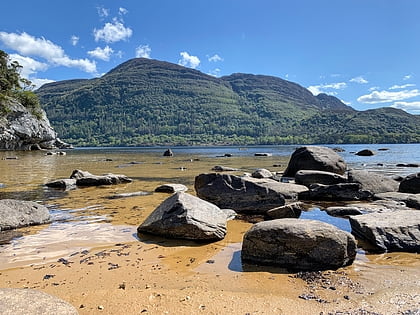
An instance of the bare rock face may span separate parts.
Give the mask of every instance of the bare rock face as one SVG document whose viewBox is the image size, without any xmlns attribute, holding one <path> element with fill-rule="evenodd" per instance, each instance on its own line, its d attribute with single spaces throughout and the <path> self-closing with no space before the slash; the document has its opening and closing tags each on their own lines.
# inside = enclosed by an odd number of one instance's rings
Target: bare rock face
<svg viewBox="0 0 420 315">
<path fill-rule="evenodd" d="M 40 116 L 38 117 L 34 116 L 29 110 L 19 103 L 15 101 L 9 101 L 7 104 L 8 111 L 5 115 L 0 117 L 0 150 L 35 150 L 61 148 L 71 148 L 71 146 L 63 142 L 58 138 L 56 133 L 51 126 L 49 121 L 44 111 L 40 109 Z"/>
<path fill-rule="evenodd" d="M 48 210 L 46 207 L 34 202 L 30 201 L 24 201 L 9 199 L 0 200 L 0 231 L 8 230 L 26 226 L 43 224 L 51 222 L 50 215 Z"/>
<path fill-rule="evenodd" d="M 355 258 L 356 254 L 356 243 L 354 238 L 351 234 L 341 230 L 329 224 L 314 220 L 288 219 L 276 219 L 278 220 L 267 221 L 256 223 L 244 236 L 241 254 L 242 261 L 246 263 L 272 265 L 294 270 L 319 270 L 334 269 L 351 264 Z"/>
<path fill-rule="evenodd" d="M 315 170 L 336 173 L 342 175 L 346 172 L 346 164 L 342 157 L 333 150 L 329 148 L 325 147 L 315 146 L 305 146 L 297 149 L 295 151 L 292 155 L 288 165 L 284 173 L 284 177 L 294 177 L 296 173 L 300 170 Z"/>
<path fill-rule="evenodd" d="M 348 174 L 348 178 L 349 182 L 359 183 L 362 190 L 368 191 L 374 194 L 388 192 L 396 192 L 398 189 L 399 183 L 393 179 L 386 177 L 382 175 L 362 170 L 351 170 Z"/>
<path fill-rule="evenodd" d="M 149 233 L 170 238 L 175 238 L 195 240 L 218 240 L 223 239 L 226 233 L 226 223 L 231 213 L 223 211 L 217 206 L 186 193 L 182 192 L 178 192 L 168 198 L 160 204 L 138 228 L 138 233 Z"/>
</svg>

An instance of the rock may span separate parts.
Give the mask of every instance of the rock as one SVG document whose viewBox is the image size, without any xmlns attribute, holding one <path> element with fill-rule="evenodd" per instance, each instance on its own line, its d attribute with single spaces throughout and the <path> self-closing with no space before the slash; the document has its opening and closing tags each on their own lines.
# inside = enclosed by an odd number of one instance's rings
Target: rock
<svg viewBox="0 0 420 315">
<path fill-rule="evenodd" d="M 242 177 L 226 174 L 210 173 L 212 174 L 201 174 L 195 178 L 195 189 L 197 196 L 214 204 L 222 208 L 230 208 L 239 212 L 264 213 L 268 210 L 281 206 L 285 204 L 285 198 L 296 198 L 299 192 L 307 190 L 305 186 L 283 183 L 268 179 L 258 179 L 246 176 Z"/>
<path fill-rule="evenodd" d="M 163 156 L 170 157 L 172 157 L 174 155 L 171 149 L 167 149 L 163 154 Z"/>
<path fill-rule="evenodd" d="M 353 234 L 357 237 L 366 240 L 381 252 L 387 251 L 390 252 L 395 251 L 420 252 L 420 211 L 414 210 L 407 210 L 405 211 L 396 211 L 391 213 L 374 213 L 351 217 L 350 218 L 350 222 Z"/>
<path fill-rule="evenodd" d="M 52 181 L 45 184 L 47 186 L 52 188 L 56 188 L 61 189 L 68 190 L 76 188 L 76 179 L 72 178 L 68 178 L 70 179 L 61 179 Z"/>
<path fill-rule="evenodd" d="M 360 184 L 356 183 L 341 183 L 334 185 L 327 185 L 315 184 L 311 186 L 309 191 L 299 193 L 299 199 L 304 200 L 322 200 L 329 201 L 327 200 L 338 201 L 365 200 L 372 198 L 373 194 L 368 191 L 361 190 Z"/>
<path fill-rule="evenodd" d="M 313 184 L 319 184 L 330 185 L 347 182 L 347 178 L 345 176 L 330 172 L 311 170 L 299 170 L 295 175 L 295 180 L 296 184 L 300 184 L 308 187 Z"/>
<path fill-rule="evenodd" d="M 420 173 L 417 173 L 406 176 L 400 183 L 399 187 L 398 192 L 417 194 L 420 193 Z"/>
<path fill-rule="evenodd" d="M 403 202 L 407 205 L 406 206 L 411 208 L 418 209 L 420 210 L 420 194 L 415 194 L 396 192 L 386 192 L 388 193 L 383 193 L 375 194 L 374 197 L 375 199 L 384 200 L 391 200 Z"/>
<path fill-rule="evenodd" d="M 133 182 L 131 181 L 133 180 L 124 175 L 112 174 L 112 173 L 101 175 L 94 175 L 86 171 L 74 170 L 70 178 L 72 179 L 76 179 L 76 186 L 91 186 L 110 185 Z"/>
<path fill-rule="evenodd" d="M 189 188 L 182 184 L 165 184 L 160 186 L 155 189 L 155 192 L 172 193 L 180 192 L 184 192 L 188 190 L 188 189 Z"/>
<path fill-rule="evenodd" d="M 238 171 L 238 169 L 224 166 L 215 166 L 211 169 L 214 171 L 218 172 L 233 171 Z"/>
<path fill-rule="evenodd" d="M 361 184 L 361 190 L 369 191 L 373 194 L 387 192 L 393 192 L 398 190 L 399 183 L 393 179 L 386 177 L 382 175 L 362 170 L 350 170 L 348 173 L 348 181 Z"/>
<path fill-rule="evenodd" d="M 139 192 L 123 193 L 117 194 L 110 196 L 106 197 L 109 199 L 116 199 L 127 198 L 139 196 L 146 196 L 151 194 L 152 193 L 141 191 L 137 191 Z"/>
<path fill-rule="evenodd" d="M 34 315 L 54 314 L 67 315 L 77 315 L 78 313 L 74 307 L 68 303 L 56 297 L 40 291 L 30 289 L 0 288 L 0 314 L 5 315 L 25 315 L 29 314 Z"/>
<path fill-rule="evenodd" d="M 226 228 L 227 214 L 218 207 L 210 203 L 183 192 L 178 192 L 168 198 L 153 211 L 149 216 L 138 228 L 138 233 L 149 233 L 172 238 L 178 238 L 196 240 L 218 240 L 223 239 L 226 233 Z"/>
<path fill-rule="evenodd" d="M 36 116 L 27 108 L 18 102 L 10 99 L 6 101 L 7 112 L 0 119 L 0 150 L 33 150 L 63 148 L 68 145 L 58 139 L 57 134 L 51 126 L 49 121 L 45 113 L 41 108 L 37 109 L 38 114 Z"/>
<path fill-rule="evenodd" d="M 326 147 L 312 146 L 299 147 L 301 148 L 296 149 L 292 155 L 284 174 L 285 177 L 294 177 L 297 171 L 302 170 L 314 170 L 330 172 L 335 173 L 342 175 L 346 172 L 346 164 L 341 156 L 339 155 L 331 149 Z"/>
<path fill-rule="evenodd" d="M 9 199 L 0 200 L 0 231 L 6 230 L 13 229 L 26 226 L 44 224 L 51 222 L 50 215 L 48 209 L 44 206 L 34 202 L 30 201 L 24 201 Z"/>
<path fill-rule="evenodd" d="M 5 231 L 0 231 L 0 245 L 8 244 L 9 243 L 15 238 L 22 237 L 23 235 L 22 233 L 17 231 L 18 230 L 7 230 Z"/>
<path fill-rule="evenodd" d="M 379 148 L 378 151 L 387 151 L 391 149 L 388 148 Z"/>
<path fill-rule="evenodd" d="M 254 156 L 263 157 L 270 157 L 273 155 L 270 153 L 255 153 Z"/>
<path fill-rule="evenodd" d="M 294 218 L 299 218 L 303 209 L 303 203 L 301 202 L 296 202 L 268 210 L 267 213 L 268 216 L 273 219 Z"/>
<path fill-rule="evenodd" d="M 369 149 L 366 149 L 359 151 L 356 153 L 355 154 L 355 155 L 362 156 L 371 156 L 375 155 L 375 152 Z"/>
<path fill-rule="evenodd" d="M 399 163 L 395 165 L 398 167 L 405 167 L 414 168 L 419 167 L 419 164 L 411 163 L 406 164 L 404 163 Z"/>
<path fill-rule="evenodd" d="M 268 170 L 263 168 L 261 168 L 254 171 L 251 176 L 255 178 L 270 178 L 274 175 Z"/>
<path fill-rule="evenodd" d="M 319 270 L 334 269 L 351 264 L 355 258 L 356 254 L 356 243 L 354 237 L 349 233 L 343 231 L 329 224 L 314 220 L 288 219 L 278 219 L 275 220 L 256 223 L 244 236 L 241 255 L 243 262 L 249 263 L 269 265 L 274 265 L 294 270 Z"/>
<path fill-rule="evenodd" d="M 337 206 L 333 207 L 329 207 L 325 210 L 329 216 L 338 216 L 340 217 L 352 215 L 360 215 L 364 213 L 357 207 L 343 206 Z"/>
</svg>

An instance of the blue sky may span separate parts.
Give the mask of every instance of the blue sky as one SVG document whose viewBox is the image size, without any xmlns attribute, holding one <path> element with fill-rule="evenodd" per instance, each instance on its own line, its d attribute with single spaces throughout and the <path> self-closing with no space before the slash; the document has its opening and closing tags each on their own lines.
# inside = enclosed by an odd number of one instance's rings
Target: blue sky
<svg viewBox="0 0 420 315">
<path fill-rule="evenodd" d="M 183 65 L 216 76 L 223 76 L 238 72 L 271 75 L 295 82 L 309 89 L 315 94 L 322 92 L 336 96 L 357 110 L 391 106 L 403 109 L 413 114 L 420 114 L 420 1 L 414 0 L 243 0 L 106 0 L 38 1 L 20 0 L 6 3 L 0 13 L 0 48 L 24 66 L 22 74 L 38 85 L 46 82 L 78 78 L 92 78 L 102 75 L 124 61 L 137 57 L 153 58 Z"/>
</svg>

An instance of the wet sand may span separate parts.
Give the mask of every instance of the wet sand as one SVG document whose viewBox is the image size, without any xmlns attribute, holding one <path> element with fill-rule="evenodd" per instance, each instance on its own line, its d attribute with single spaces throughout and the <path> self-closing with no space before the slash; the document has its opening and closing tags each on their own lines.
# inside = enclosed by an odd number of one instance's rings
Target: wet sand
<svg viewBox="0 0 420 315">
<path fill-rule="evenodd" d="M 15 244 L 3 246 L 0 252 L 0 287 L 37 289 L 57 296 L 74 305 L 80 314 L 327 314 L 411 314 L 406 312 L 420 309 L 420 258 L 417 254 L 400 253 L 368 255 L 360 251 L 353 265 L 338 270 L 315 273 L 292 273 L 276 268 L 241 266 L 240 251 L 243 234 L 252 224 L 239 220 L 229 221 L 227 238 L 218 242 L 206 244 L 136 234 L 136 228 L 158 204 L 169 195 L 156 193 L 145 196 L 114 200 L 105 198 L 116 193 L 143 191 L 151 192 L 160 184 L 175 182 L 187 185 L 193 194 L 193 177 L 217 164 L 235 167 L 243 167 L 245 172 L 255 167 L 269 168 L 279 160 L 275 157 L 267 159 L 202 159 L 196 164 L 183 157 L 168 159 L 132 156 L 112 156 L 113 162 L 104 162 L 107 156 L 71 157 L 60 160 L 56 157 L 22 156 L 20 169 L 14 170 L 8 164 L 4 168 L 6 188 L 1 191 L 12 194 L 27 193 L 60 212 L 56 215 L 57 222 L 49 226 L 32 227 L 17 230 L 25 236 Z M 76 168 L 99 174 L 109 172 L 125 174 L 136 180 L 131 184 L 100 188 L 85 188 L 58 194 L 38 189 L 48 180 L 66 177 Z M 37 167 L 32 165 L 35 158 L 43 162 Z M 144 161 L 143 164 L 126 164 L 131 161 Z M 180 167 L 187 165 L 186 170 L 181 171 Z"/>
</svg>

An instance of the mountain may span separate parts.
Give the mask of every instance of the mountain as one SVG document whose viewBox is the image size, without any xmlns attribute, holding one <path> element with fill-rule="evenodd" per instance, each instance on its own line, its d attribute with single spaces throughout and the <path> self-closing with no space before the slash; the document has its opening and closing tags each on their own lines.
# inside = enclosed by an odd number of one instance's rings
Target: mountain
<svg viewBox="0 0 420 315">
<path fill-rule="evenodd" d="M 395 109 L 382 109 L 360 112 L 344 104 L 337 98 L 323 94 L 316 96 L 300 85 L 276 77 L 238 73 L 219 78 L 208 75 L 196 70 L 166 62 L 141 58 L 136 58 L 123 63 L 99 78 L 88 80 L 70 80 L 46 84 L 36 91 L 53 126 L 65 141 L 79 146 L 94 145 L 100 146 L 170 144 L 252 144 L 378 142 L 420 142 L 420 117 Z"/>
</svg>

